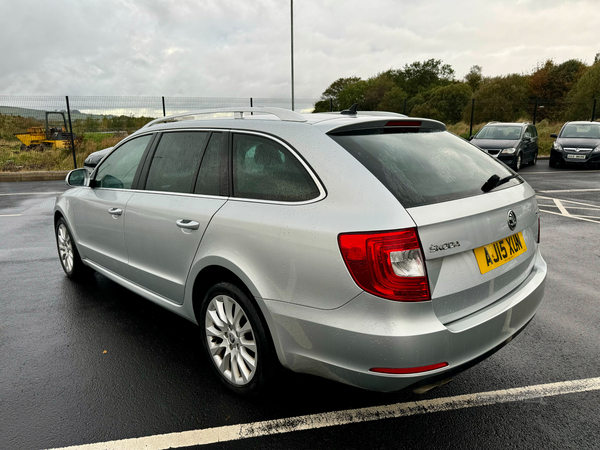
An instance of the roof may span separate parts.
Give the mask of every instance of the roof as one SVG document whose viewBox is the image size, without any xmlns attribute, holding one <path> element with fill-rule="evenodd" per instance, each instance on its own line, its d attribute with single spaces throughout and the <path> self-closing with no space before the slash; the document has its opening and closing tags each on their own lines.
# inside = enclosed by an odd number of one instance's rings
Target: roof
<svg viewBox="0 0 600 450">
<path fill-rule="evenodd" d="M 410 121 L 418 121 L 430 123 L 436 129 L 445 129 L 445 125 L 440 122 L 424 118 L 409 118 L 404 115 L 391 112 L 371 111 L 354 114 L 343 114 L 339 112 L 300 114 L 293 111 L 277 108 L 247 107 L 239 107 L 189 112 L 157 119 L 147 124 L 143 128 L 152 128 L 159 125 L 163 128 L 198 127 L 241 128 L 241 121 L 247 121 L 246 126 L 251 124 L 254 129 L 260 122 L 265 123 L 274 121 L 301 126 L 312 125 L 326 133 L 336 128 L 354 125 L 360 123 L 390 121 L 406 119 Z M 204 117 L 197 120 L 197 116 Z"/>
</svg>

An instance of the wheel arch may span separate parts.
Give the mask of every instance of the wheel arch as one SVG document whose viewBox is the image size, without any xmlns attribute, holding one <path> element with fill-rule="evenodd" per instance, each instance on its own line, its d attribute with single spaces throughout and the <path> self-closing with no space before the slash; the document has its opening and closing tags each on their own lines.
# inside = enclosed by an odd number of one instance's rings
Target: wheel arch
<svg viewBox="0 0 600 450">
<path fill-rule="evenodd" d="M 260 297 L 256 288 L 250 280 L 244 280 L 245 276 L 236 274 L 235 268 L 229 268 L 214 262 L 204 267 L 196 274 L 192 287 L 192 304 L 194 316 L 199 326 L 202 326 L 203 321 L 200 315 L 201 304 L 208 290 L 215 284 L 219 282 L 228 282 L 234 284 L 243 291 L 254 305 L 266 331 L 269 340 L 275 350 L 280 363 L 286 365 L 286 360 L 276 331 L 276 327 L 270 314 L 264 303 Z"/>
</svg>

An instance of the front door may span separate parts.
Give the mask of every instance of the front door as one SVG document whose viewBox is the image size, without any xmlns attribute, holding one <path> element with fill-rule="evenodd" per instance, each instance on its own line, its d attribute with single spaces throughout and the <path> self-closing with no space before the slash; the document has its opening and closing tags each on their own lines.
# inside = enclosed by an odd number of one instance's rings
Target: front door
<svg viewBox="0 0 600 450">
<path fill-rule="evenodd" d="M 82 258 L 87 259 L 119 275 L 128 278 L 128 256 L 125 243 L 124 232 L 124 223 L 127 213 L 127 203 L 133 194 L 132 185 L 142 157 L 152 138 L 150 134 L 127 141 L 112 152 L 97 169 L 93 183 L 94 187 L 83 188 L 73 202 L 73 219 Z"/>
</svg>

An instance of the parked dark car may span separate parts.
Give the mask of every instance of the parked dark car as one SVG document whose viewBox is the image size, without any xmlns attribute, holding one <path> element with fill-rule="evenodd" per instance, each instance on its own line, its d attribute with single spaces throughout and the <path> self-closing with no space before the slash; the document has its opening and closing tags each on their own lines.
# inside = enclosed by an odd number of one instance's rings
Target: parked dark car
<svg viewBox="0 0 600 450">
<path fill-rule="evenodd" d="M 98 164 L 114 147 L 108 147 L 110 148 L 103 149 L 92 153 L 85 159 L 84 164 L 84 168 L 86 168 L 90 174 Z"/>
<path fill-rule="evenodd" d="M 556 139 L 552 147 L 549 163 L 550 167 L 558 167 L 570 163 L 579 165 L 586 164 L 600 164 L 600 123 L 585 121 L 579 121 L 577 122 L 568 122 L 564 124 L 559 134 L 551 134 L 551 137 Z"/>
<path fill-rule="evenodd" d="M 484 126 L 475 136 L 471 136 L 471 142 L 475 145 L 514 169 L 518 171 L 523 164 L 527 164 L 536 165 L 538 154 L 538 134 L 535 126 L 528 123 L 509 123 L 491 122 Z"/>
</svg>

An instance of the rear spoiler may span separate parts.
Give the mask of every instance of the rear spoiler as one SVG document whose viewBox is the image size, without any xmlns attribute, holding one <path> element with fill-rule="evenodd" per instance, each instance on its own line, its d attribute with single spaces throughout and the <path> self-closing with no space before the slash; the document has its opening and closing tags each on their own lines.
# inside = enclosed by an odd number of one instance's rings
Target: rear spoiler
<svg viewBox="0 0 600 450">
<path fill-rule="evenodd" d="M 385 119 L 374 116 L 372 120 L 365 121 L 365 120 L 355 123 L 341 125 L 328 131 L 327 134 L 331 135 L 350 134 L 354 134 L 358 132 L 364 132 L 368 134 L 377 130 L 383 130 L 384 133 L 418 133 L 442 131 L 447 131 L 446 125 L 441 122 L 430 119 L 416 118 L 404 118 L 392 117 Z"/>
</svg>

